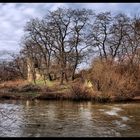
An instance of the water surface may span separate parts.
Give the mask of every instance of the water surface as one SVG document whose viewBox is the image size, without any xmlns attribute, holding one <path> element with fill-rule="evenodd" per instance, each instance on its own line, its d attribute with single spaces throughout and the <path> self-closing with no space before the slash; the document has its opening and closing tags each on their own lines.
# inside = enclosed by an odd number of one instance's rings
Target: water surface
<svg viewBox="0 0 140 140">
<path fill-rule="evenodd" d="M 100 104 L 89 102 L 83 102 L 61 101 L 24 101 L 6 100 L 4 101 L 0 101 L 0 137 L 48 137 L 46 136 L 53 137 L 113 137 L 140 137 L 140 103 L 132 103 L 110 104 Z"/>
</svg>

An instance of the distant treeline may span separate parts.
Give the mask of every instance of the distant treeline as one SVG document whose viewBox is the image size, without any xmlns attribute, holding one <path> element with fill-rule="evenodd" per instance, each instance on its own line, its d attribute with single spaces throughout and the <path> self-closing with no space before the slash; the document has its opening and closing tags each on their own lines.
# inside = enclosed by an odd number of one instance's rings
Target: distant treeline
<svg viewBox="0 0 140 140">
<path fill-rule="evenodd" d="M 34 82 L 36 79 L 36 68 L 40 72 L 44 80 L 47 79 L 52 80 L 59 79 L 62 85 L 64 81 L 74 80 L 75 78 L 76 71 L 79 65 L 86 61 L 88 61 L 93 57 L 94 59 L 90 69 L 86 73 L 90 73 L 94 67 L 94 64 L 97 64 L 93 62 L 98 59 L 99 63 L 107 63 L 108 69 L 110 65 L 115 67 L 122 66 L 120 71 L 123 75 L 123 68 L 129 70 L 129 74 L 132 78 L 132 72 L 134 75 L 134 77 L 138 79 L 138 73 L 135 71 L 139 71 L 140 53 L 139 54 L 140 40 L 140 18 L 136 15 L 131 17 L 123 13 L 113 14 L 110 12 L 104 12 L 96 13 L 90 9 L 73 9 L 59 8 L 54 11 L 47 11 L 46 15 L 40 19 L 38 18 L 31 19 L 24 27 L 24 35 L 21 42 L 22 49 L 19 55 L 14 57 L 13 61 L 8 64 L 4 65 L 2 63 L 1 67 L 5 66 L 10 69 L 11 67 L 11 75 L 14 74 L 13 78 L 20 77 L 27 79 L 28 75 L 27 66 L 29 61 L 31 62 L 30 69 L 33 75 Z M 89 79 L 94 81 L 95 85 L 97 85 L 97 89 L 100 90 L 102 86 L 100 84 L 101 81 L 97 78 L 92 75 L 98 76 L 97 71 L 92 74 Z M 103 71 L 100 73 L 103 74 L 106 67 L 103 67 Z M 6 77 L 1 73 L 1 79 Z M 4 69 L 1 69 L 2 72 Z M 7 70 L 8 73 L 10 70 Z M 16 71 L 16 74 L 13 72 Z M 126 65 L 130 65 L 127 67 Z M 108 71 L 112 69 L 110 68 Z"/>
</svg>

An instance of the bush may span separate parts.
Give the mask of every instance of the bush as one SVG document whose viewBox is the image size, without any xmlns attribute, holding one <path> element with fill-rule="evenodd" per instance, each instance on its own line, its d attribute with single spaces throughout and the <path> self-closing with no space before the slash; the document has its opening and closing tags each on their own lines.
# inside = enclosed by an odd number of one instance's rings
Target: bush
<svg viewBox="0 0 140 140">
<path fill-rule="evenodd" d="M 82 84 L 78 83 L 80 84 L 76 84 L 72 85 L 70 91 L 71 99 L 76 100 L 87 100 L 91 99 L 91 94 L 87 87 L 86 87 Z"/>
<path fill-rule="evenodd" d="M 48 92 L 52 92 L 53 90 L 47 86 L 43 86 L 45 87 L 42 87 L 41 91 L 44 93 Z"/>
<path fill-rule="evenodd" d="M 131 72 L 130 74 L 130 67 L 126 68 L 127 66 L 128 65 L 121 65 L 121 66 L 115 62 L 111 63 L 107 61 L 108 62 L 95 61 L 97 62 L 94 62 L 92 67 L 91 72 L 88 76 L 93 86 L 93 90 L 96 91 L 98 91 L 102 93 L 102 98 L 103 96 L 108 98 L 112 96 L 116 98 L 118 100 L 126 100 L 130 99 L 134 97 L 134 93 L 139 90 L 138 87 L 138 80 L 136 80 L 135 76 L 136 75 L 136 71 L 135 70 L 135 74 Z M 121 68 L 124 66 L 124 70 Z M 123 70 L 123 72 L 121 71 Z M 137 74 L 138 76 L 138 73 Z"/>
<path fill-rule="evenodd" d="M 31 92 L 36 91 L 34 92 L 39 91 L 42 89 L 39 87 L 39 86 L 31 84 L 25 84 L 27 85 L 23 85 L 18 88 L 18 91 L 21 92 L 26 92 L 33 91 Z"/>
<path fill-rule="evenodd" d="M 111 101 L 111 99 L 110 96 L 111 98 L 110 94 L 105 93 L 97 91 L 94 91 L 92 95 L 92 100 L 98 102 L 106 102 Z"/>
</svg>

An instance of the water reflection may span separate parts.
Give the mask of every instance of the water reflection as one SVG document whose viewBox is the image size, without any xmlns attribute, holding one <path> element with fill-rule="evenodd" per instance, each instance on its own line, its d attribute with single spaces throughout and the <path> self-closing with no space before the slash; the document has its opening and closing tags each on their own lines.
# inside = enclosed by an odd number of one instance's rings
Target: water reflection
<svg viewBox="0 0 140 140">
<path fill-rule="evenodd" d="M 0 110 L 6 114 L 5 119 L 1 113 L 0 122 L 0 136 L 15 137 L 17 136 L 22 137 L 33 137 L 50 136 L 57 137 L 62 136 L 60 137 L 71 136 L 76 137 L 80 136 L 85 137 L 93 137 L 95 136 L 100 137 L 105 136 L 103 137 L 110 136 L 140 136 L 140 121 L 139 117 L 140 113 L 140 104 L 133 104 L 135 103 L 127 104 L 95 104 L 91 102 L 80 102 L 82 103 L 63 101 L 38 101 L 40 100 L 32 101 L 11 101 L 0 101 Z"/>
</svg>

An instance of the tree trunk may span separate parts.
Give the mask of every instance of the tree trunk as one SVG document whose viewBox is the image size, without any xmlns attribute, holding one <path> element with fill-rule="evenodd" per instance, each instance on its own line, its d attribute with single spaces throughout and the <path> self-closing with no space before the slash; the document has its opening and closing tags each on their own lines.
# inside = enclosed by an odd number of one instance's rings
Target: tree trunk
<svg viewBox="0 0 140 140">
<path fill-rule="evenodd" d="M 67 83 L 68 81 L 68 79 L 66 71 L 65 72 L 65 79 Z"/>
<path fill-rule="evenodd" d="M 72 79 L 71 77 L 72 81 L 75 79 L 75 70 L 73 70 L 72 75 Z"/>
<path fill-rule="evenodd" d="M 77 56 L 74 67 L 72 73 L 72 82 L 75 78 L 75 71 L 77 67 L 78 63 L 78 57 L 79 59 L 78 51 L 76 51 Z"/>
<path fill-rule="evenodd" d="M 48 73 L 49 82 L 50 81 L 52 81 L 52 78 L 50 73 Z"/>
<path fill-rule="evenodd" d="M 60 85 L 63 85 L 64 77 L 64 72 L 62 70 L 61 74 L 61 78 Z"/>
</svg>

